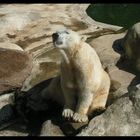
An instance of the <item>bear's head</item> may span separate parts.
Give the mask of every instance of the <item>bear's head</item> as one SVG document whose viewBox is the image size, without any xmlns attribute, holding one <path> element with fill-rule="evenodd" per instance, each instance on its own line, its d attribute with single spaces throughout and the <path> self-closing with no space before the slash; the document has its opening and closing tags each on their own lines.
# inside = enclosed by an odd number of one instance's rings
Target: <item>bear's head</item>
<svg viewBox="0 0 140 140">
<path fill-rule="evenodd" d="M 60 30 L 52 34 L 53 42 L 54 46 L 57 48 L 62 49 L 66 49 L 74 46 L 80 43 L 81 39 L 79 35 L 75 32 L 71 30 L 67 29 L 63 30 Z"/>
</svg>

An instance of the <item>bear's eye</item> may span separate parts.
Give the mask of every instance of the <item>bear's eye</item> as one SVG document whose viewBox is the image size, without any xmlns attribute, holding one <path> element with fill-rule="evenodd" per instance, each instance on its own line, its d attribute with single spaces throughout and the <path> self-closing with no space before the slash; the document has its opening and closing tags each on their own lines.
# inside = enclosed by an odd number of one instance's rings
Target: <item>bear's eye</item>
<svg viewBox="0 0 140 140">
<path fill-rule="evenodd" d="M 65 31 L 66 34 L 69 34 L 69 32 Z"/>
</svg>

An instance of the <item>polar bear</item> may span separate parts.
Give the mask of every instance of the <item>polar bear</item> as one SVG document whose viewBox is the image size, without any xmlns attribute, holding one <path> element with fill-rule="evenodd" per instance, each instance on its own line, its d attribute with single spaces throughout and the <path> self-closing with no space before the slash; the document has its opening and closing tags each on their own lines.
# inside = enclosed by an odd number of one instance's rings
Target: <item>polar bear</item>
<svg viewBox="0 0 140 140">
<path fill-rule="evenodd" d="M 102 66 L 99 58 L 97 54 L 93 48 L 88 44 L 86 42 L 82 41 L 79 35 L 75 32 L 71 30 L 61 30 L 56 32 L 52 35 L 54 47 L 56 47 L 60 52 L 62 56 L 60 71 L 60 76 L 54 78 L 50 84 L 46 89 L 42 91 L 41 95 L 45 98 L 52 98 L 56 101 L 60 103 L 64 106 L 62 114 L 62 116 L 69 119 L 71 118 L 76 122 L 84 122 L 88 121 L 88 116 L 92 113 L 97 109 L 104 109 L 106 105 L 106 102 L 108 97 L 110 86 L 110 79 L 108 75 L 104 70 Z"/>
</svg>

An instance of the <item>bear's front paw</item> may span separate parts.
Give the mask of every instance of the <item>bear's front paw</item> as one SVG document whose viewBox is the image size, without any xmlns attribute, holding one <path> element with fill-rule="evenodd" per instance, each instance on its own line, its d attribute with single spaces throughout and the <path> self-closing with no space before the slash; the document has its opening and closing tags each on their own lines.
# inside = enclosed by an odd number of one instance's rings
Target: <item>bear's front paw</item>
<svg viewBox="0 0 140 140">
<path fill-rule="evenodd" d="M 76 122 L 83 122 L 81 123 L 86 122 L 88 121 L 88 116 L 84 114 L 75 113 L 73 116 L 73 120 Z"/>
<path fill-rule="evenodd" d="M 73 110 L 69 109 L 64 109 L 62 113 L 62 116 L 69 119 L 70 118 L 72 118 L 74 114 Z"/>
</svg>

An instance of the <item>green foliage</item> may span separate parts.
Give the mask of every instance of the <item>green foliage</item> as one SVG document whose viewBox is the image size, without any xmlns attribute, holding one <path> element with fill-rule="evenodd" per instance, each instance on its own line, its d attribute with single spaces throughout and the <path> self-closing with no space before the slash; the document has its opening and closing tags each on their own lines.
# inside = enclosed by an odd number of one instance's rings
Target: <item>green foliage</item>
<svg viewBox="0 0 140 140">
<path fill-rule="evenodd" d="M 138 22 L 140 22 L 140 4 L 92 4 L 88 7 L 87 12 L 87 14 L 92 18 L 97 21 L 110 24 L 115 25 L 121 26 L 127 29 L 129 28 L 134 24 Z"/>
</svg>

